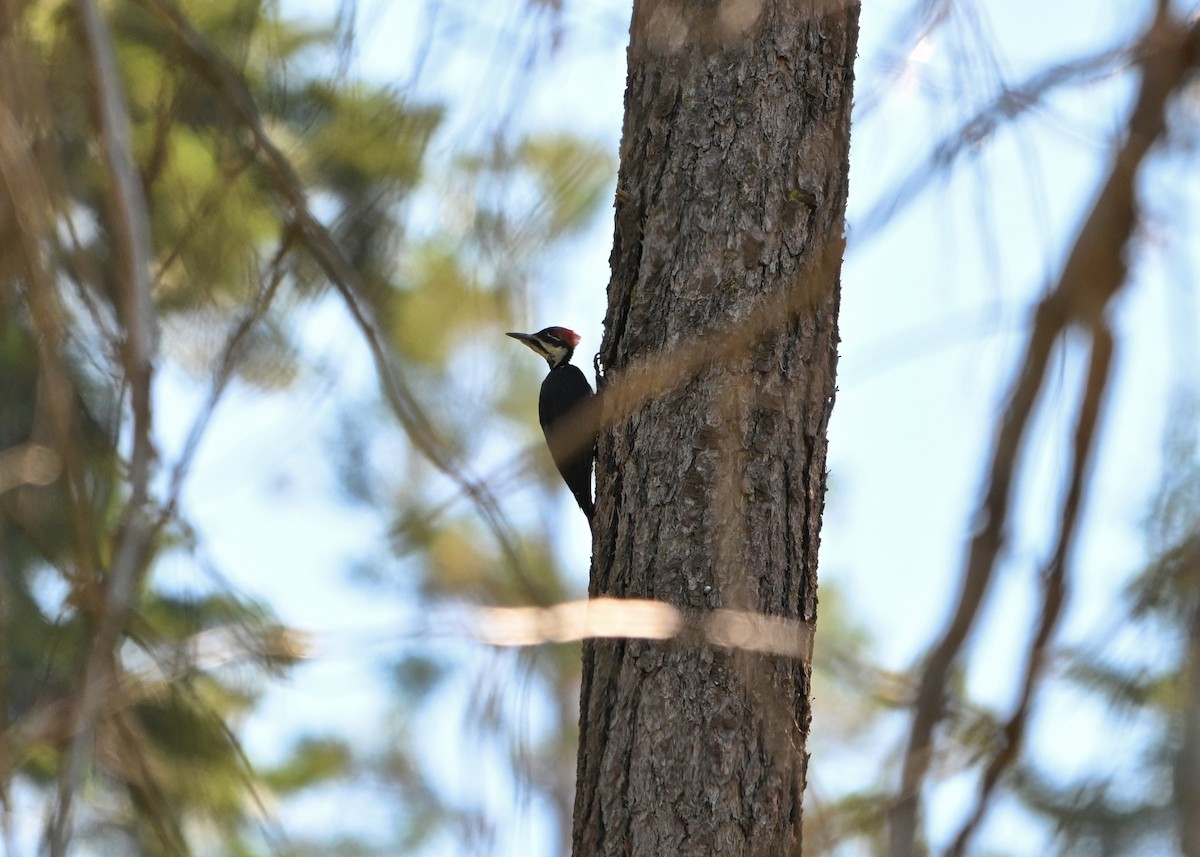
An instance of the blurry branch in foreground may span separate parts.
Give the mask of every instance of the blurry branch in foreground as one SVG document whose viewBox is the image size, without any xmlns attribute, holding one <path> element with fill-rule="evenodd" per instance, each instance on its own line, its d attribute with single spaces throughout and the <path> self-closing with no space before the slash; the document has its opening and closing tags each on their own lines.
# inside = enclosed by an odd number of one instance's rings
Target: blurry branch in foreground
<svg viewBox="0 0 1200 857">
<path fill-rule="evenodd" d="M 471 634 L 478 641 L 495 647 L 529 646 L 597 638 L 652 639 L 661 640 L 673 638 L 762 653 L 805 659 L 811 658 L 813 629 L 811 624 L 795 619 L 727 608 L 704 611 L 684 611 L 668 603 L 652 600 L 602 597 L 562 603 L 548 607 L 482 608 L 474 612 Z"/>
<path fill-rule="evenodd" d="M 1165 3 L 1159 5 L 1159 14 L 1135 50 L 1143 77 L 1125 136 L 1106 181 L 1069 254 L 1057 285 L 1038 306 L 1022 366 L 1015 380 L 995 440 L 990 471 L 962 576 L 961 591 L 953 615 L 924 666 L 898 793 L 889 815 L 889 852 L 892 857 L 909 857 L 919 852 L 916 840 L 919 796 L 933 755 L 933 732 L 944 716 L 949 673 L 974 625 L 1006 541 L 1017 461 L 1055 348 L 1073 328 L 1089 337 L 1090 369 L 1080 401 L 1070 482 L 1061 515 L 1054 556 L 1043 573 L 1042 618 L 1026 653 L 1027 665 L 1018 706 L 1004 728 L 1005 745 L 998 751 L 984 775 L 974 812 L 956 837 L 948 853 L 960 855 L 985 812 L 997 781 L 1020 750 L 1030 701 L 1068 589 L 1069 576 L 1066 567 L 1086 486 L 1089 461 L 1113 347 L 1105 312 L 1127 279 L 1126 246 L 1140 223 L 1135 182 L 1142 162 L 1164 132 L 1166 105 L 1200 60 L 1200 20 L 1186 24 L 1171 19 Z"/>
</svg>

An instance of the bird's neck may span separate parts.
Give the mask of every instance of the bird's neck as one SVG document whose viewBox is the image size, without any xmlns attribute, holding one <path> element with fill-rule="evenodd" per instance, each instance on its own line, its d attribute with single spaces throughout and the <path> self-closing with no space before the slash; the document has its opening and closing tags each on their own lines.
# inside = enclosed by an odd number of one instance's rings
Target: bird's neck
<svg viewBox="0 0 1200 857">
<path fill-rule="evenodd" d="M 548 358 L 547 362 L 551 371 L 567 365 L 569 364 L 573 353 L 571 350 L 555 358 Z"/>
</svg>

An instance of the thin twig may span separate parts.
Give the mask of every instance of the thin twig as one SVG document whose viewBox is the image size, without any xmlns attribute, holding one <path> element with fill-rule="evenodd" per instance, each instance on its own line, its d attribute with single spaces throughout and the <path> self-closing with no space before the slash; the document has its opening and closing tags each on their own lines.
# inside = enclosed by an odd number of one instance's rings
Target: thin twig
<svg viewBox="0 0 1200 857">
<path fill-rule="evenodd" d="M 218 363 L 213 372 L 207 397 L 189 430 L 180 453 L 171 470 L 158 526 L 162 526 L 173 516 L 178 504 L 183 484 L 208 425 L 237 367 L 241 347 L 247 337 L 268 311 L 284 279 L 283 261 L 292 247 L 292 234 L 289 230 L 282 238 L 268 267 L 269 277 L 262 285 L 257 295 L 226 341 Z"/>
<path fill-rule="evenodd" d="M 131 153 L 128 114 L 110 33 L 93 0 L 76 0 L 84 44 L 92 68 L 96 114 L 110 186 L 110 208 L 122 270 L 119 277 L 119 312 L 125 339 L 121 351 L 129 388 L 133 421 L 129 479 L 130 493 L 122 517 L 105 590 L 104 611 L 94 634 L 84 668 L 74 737 L 59 779 L 57 804 L 49 829 L 50 857 L 64 857 L 69 843 L 72 800 L 91 752 L 92 736 L 111 682 L 104 677 L 113 669 L 113 650 L 127 619 L 151 540 L 151 525 L 146 509 L 155 454 L 151 434 L 151 389 L 156 348 L 156 318 L 150 291 L 151 243 L 144 195 Z"/>
<path fill-rule="evenodd" d="M 1014 87 L 1006 87 L 985 106 L 936 144 L 922 163 L 916 167 L 879 200 L 853 227 L 851 239 L 855 247 L 879 234 L 898 215 L 920 198 L 922 191 L 939 176 L 943 176 L 961 155 L 971 150 L 996 132 L 1002 124 L 1016 119 L 1041 104 L 1048 94 L 1064 85 L 1083 83 L 1121 71 L 1137 56 L 1134 48 L 1119 46 L 1055 65 L 1036 74 Z"/>
</svg>

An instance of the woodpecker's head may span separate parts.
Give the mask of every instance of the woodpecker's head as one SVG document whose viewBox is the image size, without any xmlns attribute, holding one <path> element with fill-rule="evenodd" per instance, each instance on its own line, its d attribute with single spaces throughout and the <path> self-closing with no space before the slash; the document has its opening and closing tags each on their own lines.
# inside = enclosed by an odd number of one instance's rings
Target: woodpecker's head
<svg viewBox="0 0 1200 857">
<path fill-rule="evenodd" d="M 532 334 L 510 332 L 506 334 L 522 342 L 538 354 L 545 358 L 551 369 L 569 361 L 580 339 L 579 335 L 568 328 L 557 327 L 549 327 Z"/>
</svg>

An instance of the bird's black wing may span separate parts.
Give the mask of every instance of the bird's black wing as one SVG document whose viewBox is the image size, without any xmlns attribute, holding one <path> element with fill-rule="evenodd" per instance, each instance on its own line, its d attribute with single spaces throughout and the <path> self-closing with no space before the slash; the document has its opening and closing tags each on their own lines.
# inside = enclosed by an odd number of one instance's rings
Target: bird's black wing
<svg viewBox="0 0 1200 857">
<path fill-rule="evenodd" d="M 580 507 L 590 520 L 594 509 L 591 494 L 591 472 L 595 451 L 596 426 L 593 419 L 584 424 L 565 418 L 593 397 L 593 391 L 582 371 L 572 364 L 565 363 L 551 370 L 543 382 L 539 399 L 539 421 L 543 429 L 553 460 Z"/>
</svg>

